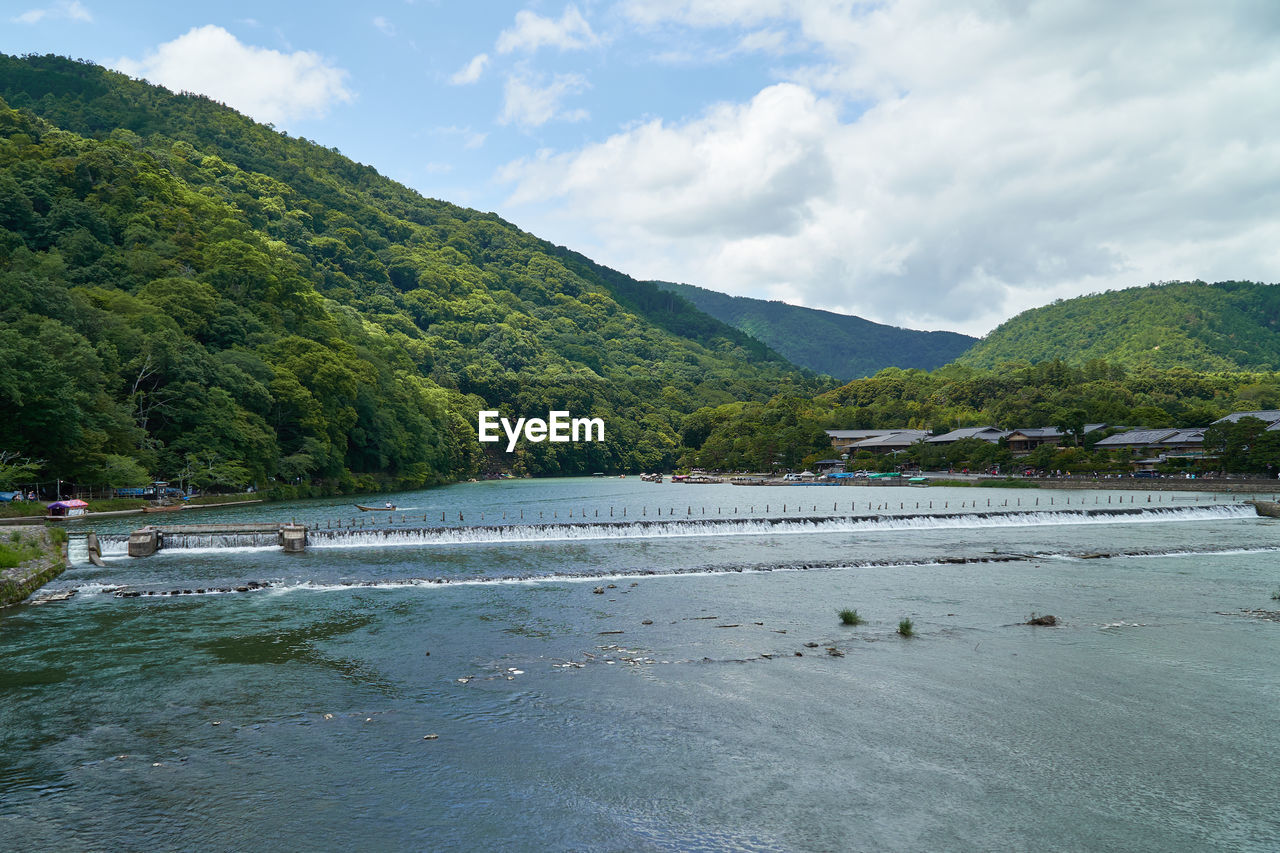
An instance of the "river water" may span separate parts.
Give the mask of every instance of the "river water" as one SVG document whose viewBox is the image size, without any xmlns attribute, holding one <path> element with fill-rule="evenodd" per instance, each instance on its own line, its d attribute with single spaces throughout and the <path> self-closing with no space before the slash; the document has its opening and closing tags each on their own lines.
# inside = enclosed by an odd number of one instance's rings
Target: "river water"
<svg viewBox="0 0 1280 853">
<path fill-rule="evenodd" d="M 394 496 L 395 515 L 360 513 L 343 500 L 261 505 L 181 515 L 182 523 L 305 522 L 314 535 L 305 554 L 282 554 L 274 545 L 178 537 L 152 558 L 130 559 L 113 537 L 142 524 L 138 517 L 92 521 L 105 543 L 106 568 L 77 564 L 49 587 L 78 589 L 71 601 L 0 610 L 0 850 L 861 850 L 865 849 L 1274 850 L 1280 847 L 1280 634 L 1280 526 L 1227 499 L 1196 494 L 882 487 L 751 487 L 644 484 L 633 478 L 478 483 Z M 855 607 L 866 623 L 845 628 L 836 613 Z M 1032 613 L 1056 615 L 1057 627 L 1025 626 Z M 902 618 L 914 622 L 915 637 L 897 635 Z"/>
</svg>

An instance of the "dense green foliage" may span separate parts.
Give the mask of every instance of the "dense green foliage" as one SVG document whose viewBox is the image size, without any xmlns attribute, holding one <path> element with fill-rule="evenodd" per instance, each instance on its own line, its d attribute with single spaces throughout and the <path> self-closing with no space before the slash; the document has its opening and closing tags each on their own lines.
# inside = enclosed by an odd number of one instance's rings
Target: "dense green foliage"
<svg viewBox="0 0 1280 853">
<path fill-rule="evenodd" d="M 878 324 L 859 317 L 789 305 L 781 302 L 731 296 L 687 284 L 656 282 L 658 286 L 682 296 L 706 313 L 747 333 L 782 354 L 793 363 L 843 381 L 872 375 L 886 367 L 914 368 L 929 370 L 949 363 L 971 347 L 976 340 L 966 335 L 946 331 L 924 332 Z"/>
<path fill-rule="evenodd" d="M 1269 431 L 1267 424 L 1257 418 L 1245 417 L 1233 423 L 1216 424 L 1205 432 L 1205 448 L 1218 456 L 1221 470 L 1229 472 L 1254 472 L 1263 471 L 1273 475 L 1280 470 L 1280 431 Z"/>
<path fill-rule="evenodd" d="M 1060 362 L 1010 364 L 997 373 L 954 364 L 931 372 L 889 369 L 811 399 L 783 394 L 766 403 L 740 402 L 698 410 L 684 420 L 685 465 L 738 470 L 798 469 L 834 455 L 825 429 L 926 429 L 938 434 L 960 427 L 994 425 L 1008 429 L 1056 426 L 1068 436 L 1066 449 L 1039 448 L 1019 463 L 1046 469 L 1107 472 L 1127 469 L 1127 458 L 1094 453 L 1090 447 L 1104 432 L 1082 433 L 1085 423 L 1099 423 L 1137 427 L 1204 427 L 1231 411 L 1280 408 L 1280 375 L 1273 373 L 1196 373 L 1182 368 L 1130 370 L 1095 360 L 1080 368 Z M 890 467 L 896 462 L 914 461 L 926 468 L 1008 466 L 1014 459 L 1006 448 L 971 438 L 946 446 L 916 446 L 896 458 L 867 455 L 854 461 L 854 467 Z"/>
<path fill-rule="evenodd" d="M 1008 361 L 1038 362 L 1060 360 L 1078 366 L 1098 358 L 1129 367 L 1183 368 L 1201 371 L 1280 370 L 1280 287 L 1248 282 L 1194 282 L 1166 283 L 1063 300 L 1023 312 L 997 327 L 958 360 L 971 367 L 996 368 Z"/>
<path fill-rule="evenodd" d="M 24 531 L 5 531 L 0 537 L 0 569 L 7 569 L 15 567 L 26 561 L 39 557 L 42 552 L 41 543 L 39 537 L 30 535 Z"/>
<path fill-rule="evenodd" d="M 767 347 L 674 296 L 535 238 L 494 216 L 427 199 L 332 150 L 278 133 L 206 98 L 172 93 L 93 65 L 59 57 L 0 58 L 0 407 L 8 419 L 0 449 L 45 462 L 44 474 L 91 483 L 135 485 L 157 475 L 210 488 L 320 482 L 337 489 L 419 485 L 506 468 L 539 475 L 664 467 L 675 461 L 684 416 L 698 407 L 822 390 Z M 476 441 L 476 411 L 491 408 L 513 419 L 559 409 L 606 420 L 603 444 L 525 444 L 513 455 Z"/>
</svg>

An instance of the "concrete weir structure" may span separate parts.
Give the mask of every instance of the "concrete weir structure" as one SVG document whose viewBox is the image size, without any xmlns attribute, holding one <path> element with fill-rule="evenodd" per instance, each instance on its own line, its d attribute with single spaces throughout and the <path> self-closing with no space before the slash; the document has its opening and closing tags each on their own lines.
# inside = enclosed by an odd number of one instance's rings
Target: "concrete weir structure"
<svg viewBox="0 0 1280 853">
<path fill-rule="evenodd" d="M 1252 504 L 1260 517 L 1280 518 L 1280 502 L 1256 500 L 1247 502 Z"/>
<path fill-rule="evenodd" d="M 128 537 L 127 551 L 130 557 L 149 557 L 168 546 L 190 547 L 194 544 L 215 547 L 221 545 L 244 545 L 257 546 L 269 544 L 272 540 L 287 553 L 299 553 L 304 552 L 308 541 L 306 525 L 291 523 L 246 523 L 231 525 L 211 525 L 147 526 L 134 531 Z"/>
<path fill-rule="evenodd" d="M 970 510 L 962 500 L 957 511 L 949 509 L 947 501 L 914 501 L 915 511 L 880 506 L 866 504 L 869 514 L 848 513 L 757 516 L 753 514 L 709 517 L 691 512 L 651 518 L 587 522 L 551 521 L 515 524 L 413 527 L 405 526 L 330 528 L 285 522 L 163 526 L 145 526 L 127 536 L 127 554 L 132 557 L 146 557 L 166 549 L 279 548 L 285 553 L 302 553 L 311 547 L 357 547 L 387 543 L 430 544 L 506 541 L 542 541 L 549 538 L 583 539 L 643 535 L 643 531 L 673 528 L 681 535 L 725 533 L 744 526 L 755 532 L 796 528 L 808 530 L 833 525 L 942 525 L 979 520 L 985 523 L 1015 522 L 1033 516 L 1040 522 L 1098 517 L 1176 516 L 1184 513 L 1229 511 L 1239 518 L 1242 512 L 1268 518 L 1280 518 L 1280 502 L 1257 500 L 1186 505 L 1160 505 L 1149 498 L 1141 503 L 1121 500 L 1112 505 L 1109 497 L 1106 505 L 1052 505 L 1034 497 L 1015 506 L 1006 500 L 999 508 L 978 510 L 976 498 Z M 102 537 L 114 550 L 124 543 L 122 535 L 105 533 Z M 89 561 L 93 561 L 96 549 L 88 546 Z"/>
</svg>

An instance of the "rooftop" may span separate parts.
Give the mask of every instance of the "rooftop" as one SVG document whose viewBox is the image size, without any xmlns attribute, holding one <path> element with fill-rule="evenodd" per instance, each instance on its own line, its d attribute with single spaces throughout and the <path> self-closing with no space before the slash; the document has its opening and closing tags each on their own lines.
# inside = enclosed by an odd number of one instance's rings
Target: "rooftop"
<svg viewBox="0 0 1280 853">
<path fill-rule="evenodd" d="M 1206 428 L 1188 428 L 1177 430 L 1171 435 L 1160 441 L 1161 444 L 1174 445 L 1192 443 L 1202 443 Z"/>
<path fill-rule="evenodd" d="M 1001 430 L 993 426 L 982 426 L 956 429 L 942 435 L 930 437 L 928 441 L 935 444 L 950 443 L 967 438 L 977 438 L 984 441 L 995 442 L 1008 435 L 1009 431 Z"/>
<path fill-rule="evenodd" d="M 853 449 L 872 449 L 878 447 L 908 446 L 922 440 L 928 435 L 927 431 L 921 430 L 901 430 L 879 435 L 868 438 L 853 445 Z"/>
<path fill-rule="evenodd" d="M 1137 429 L 1105 438 L 1097 442 L 1095 447 L 1122 447 L 1154 445 L 1164 442 L 1176 434 L 1186 431 L 1167 428 L 1162 429 Z"/>
<path fill-rule="evenodd" d="M 1263 421 L 1269 424 L 1274 424 L 1280 421 L 1280 410 L 1260 410 L 1252 411 L 1234 412 L 1214 422 L 1217 423 L 1235 423 L 1242 419 L 1249 417 L 1255 418 Z"/>
<path fill-rule="evenodd" d="M 1011 436 L 1015 434 L 1030 438 L 1055 438 L 1063 436 L 1061 432 L 1057 427 L 1040 427 L 1034 428 L 1017 429 L 1007 434 Z"/>
</svg>

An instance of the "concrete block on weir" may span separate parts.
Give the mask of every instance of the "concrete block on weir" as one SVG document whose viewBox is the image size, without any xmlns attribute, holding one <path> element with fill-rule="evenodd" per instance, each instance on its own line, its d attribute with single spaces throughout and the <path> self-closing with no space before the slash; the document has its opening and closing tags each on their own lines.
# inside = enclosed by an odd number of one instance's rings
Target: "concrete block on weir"
<svg viewBox="0 0 1280 853">
<path fill-rule="evenodd" d="M 1269 501 L 1256 500 L 1245 502 L 1254 505 L 1255 510 L 1260 517 L 1280 518 L 1280 503 Z"/>
<path fill-rule="evenodd" d="M 151 527 L 145 527 L 131 533 L 128 542 L 128 554 L 132 557 L 144 557 L 153 555 L 161 546 L 159 531 Z"/>
<path fill-rule="evenodd" d="M 280 528 L 279 541 L 285 553 L 300 553 L 305 550 L 306 542 L 306 527 L 301 525 L 287 525 Z"/>
</svg>

